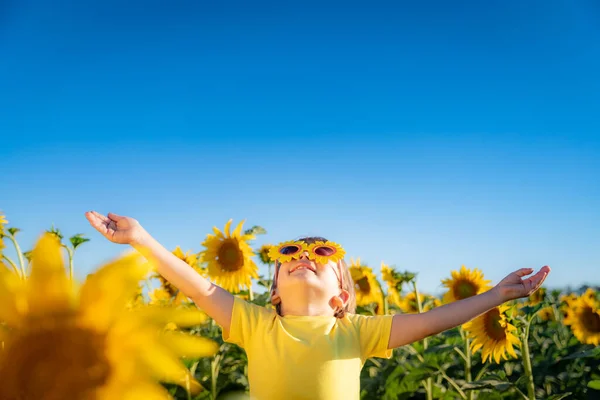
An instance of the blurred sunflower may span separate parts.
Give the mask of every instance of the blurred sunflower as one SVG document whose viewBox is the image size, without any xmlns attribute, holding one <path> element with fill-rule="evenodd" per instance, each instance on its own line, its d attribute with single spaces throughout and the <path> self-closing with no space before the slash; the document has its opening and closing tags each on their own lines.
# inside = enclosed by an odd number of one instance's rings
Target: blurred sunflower
<svg viewBox="0 0 600 400">
<path fill-rule="evenodd" d="M 0 265 L 0 320 L 9 328 L 2 331 L 3 348 L 0 352 L 0 374 L 2 381 L 0 388 L 0 399 L 82 399 L 106 400 L 169 399 L 169 394 L 155 379 L 178 384 L 195 393 L 203 389 L 179 360 L 179 356 L 203 357 L 213 355 L 218 349 L 217 344 L 207 339 L 183 334 L 160 335 L 160 328 L 171 322 L 186 326 L 197 325 L 203 321 L 204 315 L 194 310 L 178 310 L 144 307 L 132 310 L 126 307 L 137 291 L 139 283 L 149 272 L 149 266 L 138 254 L 132 253 L 104 266 L 88 278 L 78 292 L 65 272 L 59 241 L 52 234 L 44 234 L 32 252 L 31 274 L 27 280 L 23 280 Z"/>
<path fill-rule="evenodd" d="M 576 294 L 572 293 L 567 295 L 562 295 L 558 298 L 561 304 L 560 308 L 560 312 L 563 317 L 563 322 L 564 324 L 564 319 L 567 319 L 574 306 L 577 301 L 578 297 Z"/>
<path fill-rule="evenodd" d="M 451 271 L 452 278 L 448 279 L 442 280 L 442 284 L 449 289 L 443 299 L 444 303 L 449 303 L 454 301 L 463 299 L 483 293 L 492 287 L 488 284 L 492 281 L 485 280 L 482 271 L 477 268 L 473 270 L 468 269 L 463 265 L 459 271 Z"/>
<path fill-rule="evenodd" d="M 143 289 L 142 286 L 138 285 L 138 286 L 135 293 L 126 306 L 128 308 L 134 308 L 138 307 L 143 306 L 145 305 L 145 301 L 143 293 Z"/>
<path fill-rule="evenodd" d="M 538 311 L 537 315 L 539 316 L 542 321 L 552 321 L 556 319 L 555 317 L 554 310 L 552 306 L 547 306 Z"/>
<path fill-rule="evenodd" d="M 259 258 L 261 262 L 268 265 L 273 263 L 273 260 L 270 258 L 269 253 L 270 250 L 273 246 L 269 244 L 264 244 L 266 245 L 261 246 L 258 252 Z"/>
<path fill-rule="evenodd" d="M 389 267 L 389 266 L 382 262 L 381 265 L 381 270 L 382 278 L 386 283 L 389 289 L 397 292 L 401 291 L 401 287 L 403 283 L 403 280 L 399 273 L 397 273 L 394 269 Z"/>
<path fill-rule="evenodd" d="M 387 298 L 388 304 L 393 305 L 399 308 L 401 308 L 402 300 L 400 292 L 394 288 L 388 288 Z"/>
<path fill-rule="evenodd" d="M 352 260 L 349 268 L 351 276 L 355 284 L 356 300 L 356 304 L 360 306 L 365 306 L 373 303 L 377 304 L 378 313 L 383 313 L 382 294 L 381 289 L 371 268 L 364 266 L 360 264 L 360 258 L 357 258 L 356 261 Z"/>
<path fill-rule="evenodd" d="M 468 333 L 468 337 L 472 339 L 471 348 L 473 353 L 482 348 L 482 356 L 483 362 L 494 360 L 496 363 L 500 363 L 501 358 L 507 359 L 506 352 L 514 358 L 518 358 L 512 345 L 521 345 L 518 337 L 513 333 L 518 329 L 508 322 L 504 313 L 510 308 L 507 306 L 502 305 L 492 309 L 486 313 L 463 325 L 463 327 Z"/>
<path fill-rule="evenodd" d="M 540 287 L 540 288 L 530 295 L 527 303 L 532 306 L 536 305 L 545 300 L 546 298 L 547 293 L 546 288 Z"/>
<path fill-rule="evenodd" d="M 416 296 L 414 292 L 410 292 L 400 300 L 399 308 L 405 313 L 419 313 L 418 306 L 416 300 Z M 432 296 L 420 293 L 419 294 L 419 298 L 423 312 L 427 311 L 433 308 L 442 305 L 440 301 Z"/>
<path fill-rule="evenodd" d="M 598 301 L 588 293 L 592 289 L 588 289 L 585 294 L 570 302 L 564 321 L 564 324 L 570 327 L 576 338 L 582 343 L 587 344 L 591 344 L 596 346 L 600 345 L 600 309 Z"/>
<path fill-rule="evenodd" d="M 223 233 L 216 227 L 213 228 L 215 235 L 208 234 L 206 240 L 201 244 L 207 249 L 200 253 L 202 259 L 208 266 L 208 275 L 215 280 L 216 284 L 231 292 L 237 292 L 242 288 L 251 288 L 252 278 L 258 279 L 258 269 L 252 258 L 254 255 L 248 241 L 254 239 L 254 235 L 241 233 L 243 221 L 238 224 L 233 233 L 229 233 L 232 221 L 230 219 L 226 224 Z"/>
</svg>

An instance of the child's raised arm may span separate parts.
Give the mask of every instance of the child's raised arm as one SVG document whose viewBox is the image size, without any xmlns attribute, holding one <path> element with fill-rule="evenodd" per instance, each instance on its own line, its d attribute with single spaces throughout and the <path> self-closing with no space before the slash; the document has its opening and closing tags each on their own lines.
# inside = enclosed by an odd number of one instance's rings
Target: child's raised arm
<svg viewBox="0 0 600 400">
<path fill-rule="evenodd" d="M 92 211 L 85 214 L 91 225 L 109 240 L 115 243 L 131 245 L 146 257 L 151 259 L 155 262 L 158 273 L 180 290 L 220 325 L 226 333 L 229 330 L 234 299 L 232 294 L 211 282 L 200 275 L 184 261 L 178 258 L 153 238 L 135 219 L 110 213 L 106 216 Z"/>
<path fill-rule="evenodd" d="M 507 301 L 518 298 L 528 296 L 539 288 L 551 270 L 546 266 L 540 269 L 536 275 L 526 279 L 521 279 L 526 275 L 532 274 L 533 268 L 524 268 L 510 274 L 506 277 L 492 289 L 484 293 L 438 307 L 430 311 L 420 314 L 394 314 L 388 347 L 391 349 L 411 343 L 460 325 L 469 321 L 474 318 Z"/>
</svg>

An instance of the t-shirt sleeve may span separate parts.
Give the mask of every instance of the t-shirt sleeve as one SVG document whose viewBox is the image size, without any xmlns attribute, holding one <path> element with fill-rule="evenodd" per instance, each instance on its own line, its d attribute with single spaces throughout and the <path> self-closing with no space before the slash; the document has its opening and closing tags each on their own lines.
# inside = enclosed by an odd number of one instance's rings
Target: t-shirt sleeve
<svg viewBox="0 0 600 400">
<path fill-rule="evenodd" d="M 253 336 L 271 319 L 273 319 L 275 311 L 266 309 L 266 308 L 246 301 L 236 296 L 235 295 L 230 328 L 227 336 L 224 331 L 222 337 L 225 342 L 236 344 L 243 348 L 251 341 Z"/>
<path fill-rule="evenodd" d="M 393 315 L 369 316 L 354 314 L 354 322 L 358 330 L 361 349 L 361 358 L 364 360 L 371 357 L 391 358 L 393 352 L 388 347 L 390 334 L 392 325 Z"/>
</svg>

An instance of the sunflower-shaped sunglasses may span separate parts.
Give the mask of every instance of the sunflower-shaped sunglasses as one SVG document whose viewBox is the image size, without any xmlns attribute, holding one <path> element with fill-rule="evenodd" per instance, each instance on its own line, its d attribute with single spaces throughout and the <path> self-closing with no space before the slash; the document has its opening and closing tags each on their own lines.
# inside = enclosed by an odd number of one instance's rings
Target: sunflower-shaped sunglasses
<svg viewBox="0 0 600 400">
<path fill-rule="evenodd" d="M 339 244 L 329 241 L 318 241 L 311 244 L 307 244 L 302 241 L 287 241 L 271 247 L 269 251 L 269 258 L 280 263 L 289 262 L 296 259 L 299 259 L 304 252 L 308 252 L 308 258 L 318 263 L 325 264 L 329 261 L 337 262 L 343 259 L 345 251 Z"/>
</svg>

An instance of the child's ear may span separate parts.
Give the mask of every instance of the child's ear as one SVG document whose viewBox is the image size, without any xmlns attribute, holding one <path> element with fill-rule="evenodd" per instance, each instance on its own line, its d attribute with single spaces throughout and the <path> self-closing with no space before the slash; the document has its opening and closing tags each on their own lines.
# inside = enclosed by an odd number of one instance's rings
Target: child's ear
<svg viewBox="0 0 600 400">
<path fill-rule="evenodd" d="M 350 297 L 349 292 L 343 289 L 342 289 L 340 294 L 331 298 L 330 303 L 330 305 L 334 310 L 339 309 L 344 309 L 348 302 Z"/>
<path fill-rule="evenodd" d="M 342 289 L 340 294 L 339 295 L 339 296 L 343 303 L 343 306 L 346 306 L 349 300 L 350 296 L 349 292 L 347 290 L 343 289 Z"/>
<path fill-rule="evenodd" d="M 277 288 L 274 288 L 271 292 L 271 303 L 272 305 L 276 305 L 280 303 L 281 301 L 281 299 Z"/>
</svg>

